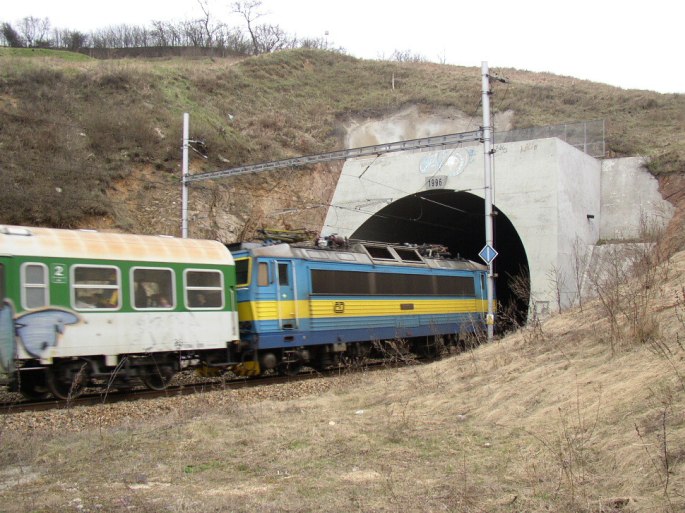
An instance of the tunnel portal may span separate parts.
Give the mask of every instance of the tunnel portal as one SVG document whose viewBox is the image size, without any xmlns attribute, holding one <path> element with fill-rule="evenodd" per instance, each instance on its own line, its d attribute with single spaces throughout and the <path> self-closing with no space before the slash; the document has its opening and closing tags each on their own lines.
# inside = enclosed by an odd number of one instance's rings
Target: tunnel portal
<svg viewBox="0 0 685 513">
<path fill-rule="evenodd" d="M 430 190 L 406 196 L 390 204 L 377 212 L 352 233 L 351 238 L 386 242 L 420 244 L 429 243 L 446 245 L 453 256 L 481 262 L 478 254 L 485 244 L 484 199 L 470 193 L 446 190 Z M 522 323 L 526 321 L 529 305 L 530 281 L 528 260 L 521 238 L 506 215 L 494 207 L 494 245 L 499 254 L 493 263 L 496 295 L 499 307 L 498 319 L 504 327 L 511 322 Z"/>
</svg>

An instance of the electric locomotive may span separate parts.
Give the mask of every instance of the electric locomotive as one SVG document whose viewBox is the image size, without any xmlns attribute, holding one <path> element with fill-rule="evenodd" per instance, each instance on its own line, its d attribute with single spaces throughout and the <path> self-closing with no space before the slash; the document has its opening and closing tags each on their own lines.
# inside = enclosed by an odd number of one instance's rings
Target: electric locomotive
<svg viewBox="0 0 685 513">
<path fill-rule="evenodd" d="M 241 368 L 244 372 L 258 374 L 269 369 L 288 374 L 295 373 L 304 365 L 320 368 L 339 362 L 342 358 L 369 354 L 372 348 L 385 341 L 405 341 L 413 352 L 428 353 L 446 345 L 458 343 L 466 335 L 484 327 L 487 309 L 486 286 L 487 267 L 469 260 L 446 258 L 444 247 L 342 241 L 334 236 L 314 244 L 245 244 L 232 250 L 236 265 L 241 345 L 234 347 L 233 358 L 244 362 Z"/>
<path fill-rule="evenodd" d="M 215 241 L 182 239 L 169 237 L 103 233 L 88 231 L 0 226 L 0 291 L 3 305 L 0 311 L 0 376 L 10 388 L 30 397 L 39 398 L 51 393 L 57 398 L 66 399 L 85 386 L 101 383 L 119 388 L 128 387 L 141 381 L 151 389 L 163 389 L 174 374 L 188 364 L 228 362 L 229 346 L 239 341 L 233 258 L 225 246 Z"/>
</svg>

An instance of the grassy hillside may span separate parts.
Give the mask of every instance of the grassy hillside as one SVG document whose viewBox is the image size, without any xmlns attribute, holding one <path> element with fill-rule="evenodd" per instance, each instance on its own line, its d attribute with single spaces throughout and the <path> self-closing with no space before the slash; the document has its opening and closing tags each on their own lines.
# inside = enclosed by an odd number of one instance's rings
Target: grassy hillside
<svg viewBox="0 0 685 513">
<path fill-rule="evenodd" d="M 182 112 L 191 113 L 191 138 L 204 140 L 208 149 L 207 161 L 194 154 L 191 166 L 196 173 L 341 148 L 346 121 L 388 115 L 409 104 L 472 115 L 474 128 L 480 124 L 480 69 L 431 64 L 365 61 L 327 51 L 295 50 L 236 61 L 220 59 L 179 59 L 98 61 L 65 52 L 0 49 L 0 167 L 8 180 L 0 193 L 0 222 L 54 226 L 108 227 L 137 232 L 179 233 L 179 173 Z M 685 96 L 626 90 L 555 75 L 500 69 L 495 71 L 511 79 L 508 85 L 496 85 L 493 112 L 513 111 L 513 128 L 603 118 L 607 121 L 607 146 L 609 156 L 642 154 L 652 157 L 651 170 L 657 175 L 685 170 L 685 139 L 683 135 Z M 334 165 L 310 170 L 294 170 L 194 186 L 191 201 L 194 235 L 231 238 L 250 228 L 250 220 L 270 215 L 269 211 L 319 203 L 335 182 L 330 172 Z M 256 199 L 271 191 L 271 200 Z M 289 221 L 307 223 L 307 218 Z M 312 188 L 313 181 L 324 189 Z"/>
</svg>

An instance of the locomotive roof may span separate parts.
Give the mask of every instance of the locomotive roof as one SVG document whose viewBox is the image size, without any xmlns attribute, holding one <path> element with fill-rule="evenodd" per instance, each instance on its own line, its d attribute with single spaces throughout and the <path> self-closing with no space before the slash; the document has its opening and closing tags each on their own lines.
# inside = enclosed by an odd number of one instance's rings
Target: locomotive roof
<svg viewBox="0 0 685 513">
<path fill-rule="evenodd" d="M 112 260 L 233 265 L 233 259 L 229 251 L 218 241 L 187 239 L 163 236 L 140 235 L 98 232 L 95 231 L 24 227 L 0 225 L 0 255 L 52 257 L 61 258 L 80 258 Z"/>
<path fill-rule="evenodd" d="M 425 268 L 475 270 L 487 270 L 486 266 L 469 260 L 445 258 L 436 258 L 418 255 L 411 246 L 391 245 L 376 243 L 359 243 L 343 249 L 324 249 L 313 246 L 300 246 L 283 243 L 284 244 L 260 245 L 252 244 L 244 246 L 241 250 L 236 250 L 234 255 L 237 259 L 241 254 L 248 254 L 255 257 L 296 258 L 317 261 L 331 261 L 341 263 L 356 263 L 374 265 L 393 265 L 406 267 Z M 381 253 L 368 251 L 380 248 L 387 250 Z"/>
</svg>

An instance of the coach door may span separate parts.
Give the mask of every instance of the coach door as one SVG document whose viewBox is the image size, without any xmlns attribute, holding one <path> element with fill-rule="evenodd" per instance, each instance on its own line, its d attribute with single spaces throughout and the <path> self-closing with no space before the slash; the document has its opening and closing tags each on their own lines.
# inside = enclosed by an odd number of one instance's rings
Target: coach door
<svg viewBox="0 0 685 513">
<path fill-rule="evenodd" d="M 6 299 L 5 267 L 0 263 L 0 373 L 10 373 L 14 371 L 14 361 L 16 348 L 14 334 L 15 333 L 14 326 L 13 312 L 10 303 Z"/>
<path fill-rule="evenodd" d="M 277 294 L 277 304 L 279 320 L 279 325 L 281 329 L 294 329 L 298 327 L 297 303 L 295 295 L 295 276 L 293 262 L 289 260 L 276 260 Z"/>
</svg>

